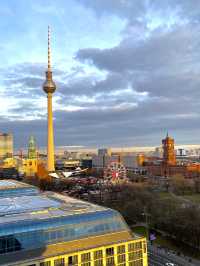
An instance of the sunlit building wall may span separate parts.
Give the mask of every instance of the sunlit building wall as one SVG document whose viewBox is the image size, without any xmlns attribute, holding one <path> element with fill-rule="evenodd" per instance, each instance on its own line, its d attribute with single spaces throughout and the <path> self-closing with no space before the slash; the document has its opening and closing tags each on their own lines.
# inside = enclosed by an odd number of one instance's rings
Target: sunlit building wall
<svg viewBox="0 0 200 266">
<path fill-rule="evenodd" d="M 13 135 L 11 134 L 4 133 L 0 133 L 0 158 L 8 158 L 13 156 Z"/>
</svg>

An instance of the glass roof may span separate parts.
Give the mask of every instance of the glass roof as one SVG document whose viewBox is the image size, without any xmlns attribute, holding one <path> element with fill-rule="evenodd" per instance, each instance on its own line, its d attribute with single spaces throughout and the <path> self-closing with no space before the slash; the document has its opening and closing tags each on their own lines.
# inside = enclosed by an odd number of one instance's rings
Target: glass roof
<svg viewBox="0 0 200 266">
<path fill-rule="evenodd" d="M 24 195 L 24 192 L 17 196 L 8 196 L 0 197 L 0 245 L 6 241 L 9 243 L 20 243 L 20 248 L 25 249 L 31 249 L 40 246 L 77 239 L 92 236 L 124 231 L 129 231 L 128 227 L 121 215 L 117 211 L 73 198 L 60 194 L 52 192 L 47 192 L 39 193 L 39 190 L 37 195 L 31 195 L 31 193 Z M 4 183 L 5 185 L 9 185 L 10 181 Z M 9 191 L 5 189 L 1 192 Z M 29 187 L 25 189 L 33 189 Z"/>
<path fill-rule="evenodd" d="M 53 208 L 58 207 L 61 205 L 60 202 L 53 200 L 50 199 L 46 197 L 40 196 L 23 196 L 19 197 L 5 198 L 0 198 L 0 216 L 1 216 L 5 214 L 17 214 L 25 212 L 31 212 L 37 210 L 37 211 L 45 209 L 55 207 Z"/>
<path fill-rule="evenodd" d="M 22 196 L 29 195 L 35 195 L 39 194 L 39 190 L 38 188 L 31 185 L 14 180 L 0 180 L 0 198 L 3 197 L 10 197 L 19 196 L 24 195 Z"/>
<path fill-rule="evenodd" d="M 14 188 L 29 187 L 33 187 L 33 186 L 20 182 L 19 182 L 15 180 L 0 180 L 0 189 L 4 189 L 2 190 Z"/>
<path fill-rule="evenodd" d="M 38 195 L 32 195 L 12 197 L 6 197 L 0 198 L 0 225 L 5 223 L 30 220 L 37 219 L 52 219 L 53 217 L 66 216 L 77 214 L 94 212 L 107 209 L 106 208 L 86 202 L 82 201 L 66 196 L 52 192 L 45 192 Z"/>
</svg>

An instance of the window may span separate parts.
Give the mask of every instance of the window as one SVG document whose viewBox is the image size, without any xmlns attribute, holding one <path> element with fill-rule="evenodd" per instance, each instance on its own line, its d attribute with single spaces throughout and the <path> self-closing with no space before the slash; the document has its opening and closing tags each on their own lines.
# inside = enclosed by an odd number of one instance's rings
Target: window
<svg viewBox="0 0 200 266">
<path fill-rule="evenodd" d="M 134 243 L 130 243 L 129 245 L 128 243 L 128 251 L 134 251 Z"/>
<path fill-rule="evenodd" d="M 136 242 L 135 244 L 135 248 L 138 249 L 142 249 L 142 242 Z"/>
<path fill-rule="evenodd" d="M 90 266 L 92 264 L 89 262 L 85 262 L 87 263 L 82 263 L 81 266 Z"/>
<path fill-rule="evenodd" d="M 123 255 L 118 255 L 118 263 L 122 263 L 125 262 L 126 258 L 125 254 L 121 254 Z"/>
<path fill-rule="evenodd" d="M 101 259 L 94 261 L 94 266 L 103 266 L 103 260 Z"/>
<path fill-rule="evenodd" d="M 128 254 L 129 261 L 130 261 L 142 258 L 142 251 L 135 251 L 137 252 L 132 252 Z"/>
<path fill-rule="evenodd" d="M 103 251 L 102 250 L 98 250 L 94 252 L 94 260 L 98 259 L 103 257 Z"/>
<path fill-rule="evenodd" d="M 120 245 L 122 246 L 118 246 L 117 249 L 117 253 L 120 254 L 125 253 L 125 245 Z"/>
<path fill-rule="evenodd" d="M 110 257 L 106 259 L 106 265 L 109 266 L 114 266 L 115 265 L 114 261 L 114 257 Z"/>
<path fill-rule="evenodd" d="M 90 252 L 88 253 L 81 254 L 81 262 L 85 262 L 90 261 Z"/>
<path fill-rule="evenodd" d="M 41 261 L 40 266 L 51 266 L 51 261 L 45 261 L 47 262 L 42 262 Z"/>
<path fill-rule="evenodd" d="M 143 244 L 143 248 L 145 254 L 147 251 L 146 242 L 144 240 Z"/>
<path fill-rule="evenodd" d="M 135 254 L 136 253 L 132 252 L 128 254 L 128 258 L 130 262 L 131 261 L 135 259 Z"/>
<path fill-rule="evenodd" d="M 65 266 L 65 262 L 64 258 L 62 258 L 54 260 L 54 266 Z"/>
<path fill-rule="evenodd" d="M 40 266 L 51 266 L 51 262 L 49 261 L 45 261 L 47 262 L 42 262 L 41 261 Z"/>
<path fill-rule="evenodd" d="M 142 249 L 142 242 L 138 242 L 134 243 L 130 243 L 128 246 L 128 251 L 133 251 L 138 249 Z"/>
<path fill-rule="evenodd" d="M 78 264 L 78 257 L 79 256 L 76 255 L 68 257 L 68 265 L 74 265 Z"/>
<path fill-rule="evenodd" d="M 47 262 L 42 262 L 41 261 L 40 266 L 51 266 L 51 261 L 45 261 Z"/>
<path fill-rule="evenodd" d="M 0 254 L 2 254 L 10 252 L 17 251 L 21 249 L 21 244 L 15 237 L 11 235 L 12 236 L 0 237 Z"/>
<path fill-rule="evenodd" d="M 107 256 L 111 256 L 114 255 L 114 248 L 112 246 L 111 248 L 107 248 L 106 250 L 106 254 Z"/>
<path fill-rule="evenodd" d="M 136 260 L 138 261 L 129 262 L 129 266 L 143 266 L 143 260 Z"/>
</svg>

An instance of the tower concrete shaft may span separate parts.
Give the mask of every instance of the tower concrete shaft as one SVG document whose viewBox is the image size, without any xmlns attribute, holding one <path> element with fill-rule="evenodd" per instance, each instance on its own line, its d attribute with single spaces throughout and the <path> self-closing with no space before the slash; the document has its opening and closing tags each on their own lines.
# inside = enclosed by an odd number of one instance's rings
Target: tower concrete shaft
<svg viewBox="0 0 200 266">
<path fill-rule="evenodd" d="M 54 137 L 53 120 L 52 101 L 52 96 L 56 89 L 56 86 L 52 78 L 51 64 L 50 61 L 51 57 L 50 48 L 50 31 L 48 26 L 48 67 L 46 73 L 46 79 L 43 85 L 43 89 L 47 95 L 47 101 L 48 125 L 48 130 L 47 135 L 48 133 L 47 140 L 47 168 L 48 172 L 56 171 L 55 170 L 54 151 Z"/>
<path fill-rule="evenodd" d="M 52 93 L 48 93 L 47 96 L 48 114 L 48 132 L 47 149 L 47 168 L 49 172 L 55 171 L 54 153 L 54 136 L 53 119 L 52 102 Z"/>
</svg>

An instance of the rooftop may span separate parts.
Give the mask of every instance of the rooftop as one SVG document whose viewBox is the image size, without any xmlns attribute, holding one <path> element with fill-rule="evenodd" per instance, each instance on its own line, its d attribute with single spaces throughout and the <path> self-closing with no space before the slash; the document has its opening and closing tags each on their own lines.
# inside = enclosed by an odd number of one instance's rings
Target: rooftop
<svg viewBox="0 0 200 266">
<path fill-rule="evenodd" d="M 14 180 L 0 180 L 0 190 L 4 190 L 16 188 L 25 188 L 29 187 L 27 188 L 34 187 L 28 184 L 24 183 Z"/>
<path fill-rule="evenodd" d="M 3 197 L 12 197 L 20 195 L 34 195 L 39 193 L 39 190 L 35 187 L 31 185 L 14 180 L 0 180 L 0 198 Z"/>
<path fill-rule="evenodd" d="M 0 254 L 4 254 L 18 251 L 22 252 L 41 248 L 45 248 L 50 245 L 79 240 L 91 237 L 123 232 L 126 232 L 131 239 L 130 231 L 122 216 L 117 211 L 104 207 L 96 205 L 73 198 L 49 191 L 41 193 L 34 187 L 19 182 L 11 181 L 1 181 L 1 188 L 0 193 L 5 195 L 0 197 Z M 18 190 L 23 189 L 20 194 L 15 191 Z M 34 189 L 36 189 L 37 193 L 33 193 Z M 10 192 L 14 193 L 10 197 Z"/>
<path fill-rule="evenodd" d="M 46 219 L 51 219 L 55 217 L 72 216 L 72 215 L 89 213 L 106 210 L 106 208 L 86 202 L 82 201 L 66 196 L 57 193 L 51 192 L 46 192 L 36 195 L 29 195 L 17 197 L 0 198 L 0 224 L 5 223 L 21 221 L 32 220 L 41 219 L 39 220 Z M 0 234 L 1 236 L 1 229 Z"/>
</svg>

